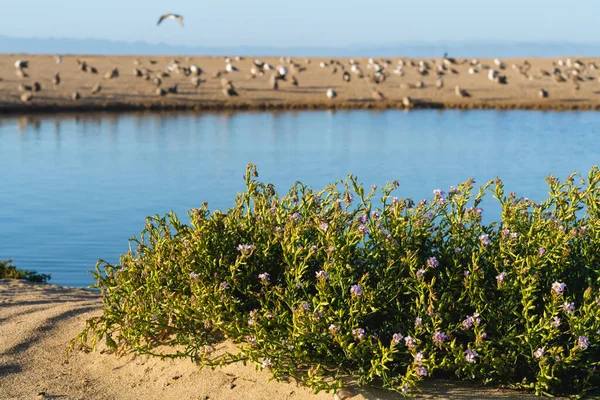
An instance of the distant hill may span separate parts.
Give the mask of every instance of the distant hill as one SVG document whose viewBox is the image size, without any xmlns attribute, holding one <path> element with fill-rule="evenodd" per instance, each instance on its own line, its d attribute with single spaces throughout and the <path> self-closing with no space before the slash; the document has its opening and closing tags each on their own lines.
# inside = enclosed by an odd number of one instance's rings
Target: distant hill
<svg viewBox="0 0 600 400">
<path fill-rule="evenodd" d="M 375 46 L 359 45 L 344 47 L 277 47 L 255 46 L 216 47 L 171 45 L 165 43 L 129 42 L 100 39 L 42 38 L 19 38 L 0 35 L 0 53 L 87 54 L 132 55 L 245 55 L 268 56 L 283 55 L 300 56 L 349 57 L 371 56 L 378 57 L 395 57 L 400 56 L 427 57 L 442 56 L 446 51 L 450 56 L 466 57 L 553 57 L 570 55 L 577 56 L 600 56 L 600 43 L 563 43 L 521 42 L 517 43 L 505 42 L 460 42 L 438 43 L 434 42 L 412 43 L 400 43 L 396 45 Z"/>
</svg>

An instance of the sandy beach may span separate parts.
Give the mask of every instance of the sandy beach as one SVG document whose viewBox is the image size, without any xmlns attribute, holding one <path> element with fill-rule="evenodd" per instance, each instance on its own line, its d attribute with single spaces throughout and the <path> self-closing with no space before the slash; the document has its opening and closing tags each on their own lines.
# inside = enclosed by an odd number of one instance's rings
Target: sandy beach
<svg viewBox="0 0 600 400">
<path fill-rule="evenodd" d="M 578 110 L 600 110 L 600 74 L 594 65 L 600 65 L 597 59 L 570 57 L 572 61 L 579 60 L 584 67 L 575 72 L 576 67 L 557 64 L 559 59 L 504 59 L 505 69 L 499 69 L 492 59 L 482 59 L 474 66 L 478 73 L 470 74 L 471 60 L 459 59 L 445 71 L 443 88 L 437 88 L 437 65 L 443 64 L 442 59 L 417 59 L 395 58 L 384 64 L 380 58 L 375 60 L 384 67 L 386 80 L 377 84 L 370 78 L 376 76 L 367 59 L 354 59 L 362 70 L 363 78 L 350 70 L 349 59 L 330 59 L 297 57 L 290 60 L 275 58 L 247 57 L 230 62 L 239 70 L 227 74 L 224 57 L 177 57 L 181 69 L 161 78 L 163 90 L 177 85 L 177 92 L 159 96 L 154 81 L 174 61 L 174 57 L 156 56 L 64 56 L 58 65 L 53 55 L 0 54 L 0 113 L 20 113 L 65 111 L 136 110 L 168 110 L 323 109 L 404 108 L 403 98 L 410 97 L 415 108 Z M 266 71 L 263 76 L 249 77 L 256 58 L 275 67 L 284 64 L 288 69 L 288 80 L 279 82 L 279 90 L 273 90 L 270 80 L 274 70 Z M 195 64 L 204 71 L 198 89 L 182 70 Z M 25 104 L 21 100 L 20 83 L 32 87 L 37 81 L 42 90 L 32 93 L 32 99 Z M 227 97 L 223 94 L 221 81 L 224 77 L 232 82 L 239 96 Z M 27 77 L 17 77 L 15 63 L 19 59 L 28 61 Z M 495 69 L 506 78 L 506 85 L 488 79 L 489 69 Z M 424 77 L 419 72 L 419 61 L 426 61 L 432 68 Z M 98 73 L 80 71 L 77 59 L 95 69 Z M 120 77 L 106 80 L 105 75 L 114 68 L 118 69 Z M 471 97 L 458 97 L 455 91 L 456 85 L 467 91 Z M 62 79 L 59 85 L 53 85 L 52 79 L 57 71 Z M 327 98 L 326 93 L 331 88 L 338 94 L 335 99 Z M 394 72 L 400 61 L 404 63 L 402 74 Z M 384 99 L 376 99 L 373 94 L 374 89 L 382 93 Z M 342 75 L 347 70 L 351 77 L 350 82 L 345 82 Z M 101 91 L 93 95 L 92 90 L 96 84 L 101 85 Z M 548 98 L 539 97 L 540 88 L 548 92 Z M 73 101 L 72 96 L 76 90 L 82 98 Z M 565 81 L 557 77 L 555 68 L 559 69 Z M 292 76 L 297 78 L 298 86 L 291 85 Z M 138 69 L 143 76 L 135 76 L 134 69 Z M 321 68 L 321 62 L 329 65 Z"/>
<path fill-rule="evenodd" d="M 100 314 L 101 303 L 98 295 L 88 290 L 0 279 L 0 399 L 184 399 L 324 399 L 333 399 L 333 394 L 321 393 L 315 395 L 309 390 L 292 382 L 285 383 L 271 380 L 267 371 L 256 371 L 251 365 L 233 364 L 215 370 L 201 369 L 188 360 L 161 360 L 155 357 L 126 355 L 119 357 L 102 350 L 88 353 L 76 351 L 67 355 L 68 342 L 80 332 L 86 319 Z M 475 384 L 430 380 L 423 384 L 423 392 L 417 398 L 430 399 L 528 399 L 534 397 L 525 393 L 504 389 L 485 388 Z M 398 399 L 398 394 L 383 390 L 352 387 L 342 393 L 341 399 Z M 225 342 L 217 347 L 216 352 L 232 349 L 233 344 Z"/>
</svg>

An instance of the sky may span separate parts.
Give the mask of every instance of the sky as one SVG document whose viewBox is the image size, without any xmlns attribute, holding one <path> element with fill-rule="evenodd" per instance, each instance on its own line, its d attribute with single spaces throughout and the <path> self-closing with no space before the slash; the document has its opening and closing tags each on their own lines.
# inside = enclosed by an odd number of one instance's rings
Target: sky
<svg viewBox="0 0 600 400">
<path fill-rule="evenodd" d="M 323 46 L 384 45 L 409 42 L 514 41 L 578 42 L 585 43 L 598 41 L 596 20 L 600 14 L 600 0 L 575 0 L 571 3 L 560 0 L 504 0 L 500 1 L 448 0 L 409 1 L 403 0 L 303 0 L 297 1 L 271 0 L 119 0 L 84 1 L 78 0 L 3 1 L 0 35 L 23 37 L 97 38 L 131 42 L 140 40 L 152 43 L 199 46 Z M 166 21 L 157 28 L 156 23 L 160 15 L 168 12 L 182 14 L 185 19 L 185 27 L 181 28 L 176 21 Z"/>
</svg>

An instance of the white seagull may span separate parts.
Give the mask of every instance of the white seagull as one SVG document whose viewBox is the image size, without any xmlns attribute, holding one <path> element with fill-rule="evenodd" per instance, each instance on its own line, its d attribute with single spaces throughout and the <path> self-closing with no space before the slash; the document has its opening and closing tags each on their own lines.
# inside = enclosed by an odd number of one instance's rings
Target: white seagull
<svg viewBox="0 0 600 400">
<path fill-rule="evenodd" d="M 329 99 L 333 99 L 338 96 L 337 95 L 336 91 L 330 88 L 330 89 L 327 90 L 326 94 Z"/>
<path fill-rule="evenodd" d="M 183 16 L 175 14 L 169 13 L 167 14 L 165 14 L 160 17 L 157 23 L 157 25 L 160 25 L 163 20 L 168 19 L 178 20 L 182 27 L 184 26 L 184 23 Z"/>
</svg>

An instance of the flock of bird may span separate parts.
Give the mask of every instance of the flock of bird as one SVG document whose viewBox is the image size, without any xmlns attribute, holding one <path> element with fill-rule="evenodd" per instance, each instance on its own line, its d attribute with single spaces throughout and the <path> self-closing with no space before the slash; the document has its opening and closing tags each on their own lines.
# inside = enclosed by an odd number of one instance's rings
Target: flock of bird
<svg viewBox="0 0 600 400">
<path fill-rule="evenodd" d="M 404 77 L 409 70 L 415 71 L 419 80 L 412 82 L 401 80 L 400 89 L 420 89 L 433 86 L 431 80 L 435 79 L 435 87 L 442 90 L 445 86 L 445 79 L 449 76 L 464 74 L 474 75 L 483 74 L 493 83 L 499 85 L 509 85 L 507 74 L 508 67 L 502 59 L 494 59 L 493 64 L 489 65 L 476 59 L 456 59 L 444 54 L 443 59 L 400 60 L 395 63 L 389 59 L 377 59 L 371 58 L 364 62 L 352 59 L 319 61 L 318 66 L 323 72 L 341 77 L 341 82 L 332 76 L 328 81 L 334 84 L 323 92 L 330 101 L 338 97 L 335 87 L 355 81 L 363 81 L 372 88 L 370 101 L 383 101 L 388 99 L 381 89 L 383 83 L 393 77 Z M 134 60 L 133 76 L 150 82 L 154 87 L 155 95 L 162 97 L 179 94 L 178 83 L 167 84 L 174 75 L 182 75 L 188 78 L 196 91 L 207 81 L 206 73 L 200 66 L 174 59 L 163 68 L 157 67 L 158 61 L 149 59 L 149 66 L 143 66 L 139 60 Z M 558 83 L 571 83 L 574 90 L 579 90 L 581 84 L 587 81 L 596 79 L 594 74 L 598 67 L 594 62 L 567 59 L 553 62 L 550 70 L 540 69 L 534 71 L 531 64 L 525 59 L 519 64 L 512 64 L 510 68 L 516 71 L 521 78 L 528 80 L 553 80 Z M 281 57 L 277 65 L 258 59 L 253 60 L 250 67 L 245 74 L 246 79 L 252 80 L 264 77 L 265 85 L 272 90 L 277 91 L 283 83 L 291 88 L 300 86 L 298 77 L 309 68 L 316 68 L 309 58 L 299 62 L 289 57 Z M 233 83 L 233 79 L 240 81 L 244 75 L 239 63 L 244 57 L 225 57 L 223 68 L 212 74 L 211 79 L 220 79 L 221 91 L 226 98 L 241 96 Z M 20 100 L 24 103 L 30 103 L 34 98 L 36 93 L 42 91 L 42 85 L 36 81 L 31 84 L 20 83 L 18 88 L 21 93 Z M 29 61 L 20 59 L 15 62 L 16 75 L 21 79 L 29 78 Z M 98 76 L 98 69 L 83 60 L 76 59 L 78 68 L 82 73 Z M 158 19 L 157 26 L 166 20 L 176 20 L 183 28 L 184 22 L 182 15 L 172 14 L 165 14 Z M 454 92 L 457 97 L 466 98 L 473 97 L 473 92 L 455 84 Z M 120 78 L 121 74 L 117 66 L 104 73 L 104 80 L 112 80 Z M 96 77 L 94 84 L 86 95 L 95 96 L 104 89 Z M 56 72 L 50 81 L 54 87 L 62 84 L 61 72 Z M 417 101 L 406 95 L 401 101 L 405 107 L 412 107 Z M 83 88 L 71 93 L 71 99 L 76 102 L 82 98 Z M 549 97 L 549 90 L 539 86 L 538 97 L 543 98 Z M 55 57 L 57 64 L 63 64 L 63 57 L 59 55 Z M 430 78 L 428 84 L 423 81 Z"/>
<path fill-rule="evenodd" d="M 504 61 L 496 58 L 490 66 L 476 59 L 466 59 L 458 60 L 445 55 L 441 60 L 400 60 L 395 64 L 389 59 L 369 59 L 363 64 L 355 59 L 320 61 L 317 67 L 330 74 L 340 76 L 342 82 L 349 83 L 355 80 L 361 80 L 372 87 L 371 101 L 385 101 L 387 97 L 378 86 L 393 76 L 403 77 L 410 68 L 416 71 L 418 77 L 431 77 L 435 79 L 435 88 L 440 89 L 445 87 L 445 78 L 450 75 L 458 75 L 462 72 L 472 75 L 485 74 L 489 80 L 498 85 L 509 85 L 509 80 L 506 74 L 507 66 Z M 182 75 L 189 78 L 192 85 L 196 90 L 207 81 L 206 72 L 197 64 L 186 64 L 178 59 L 174 59 L 163 68 L 156 67 L 158 60 L 148 60 L 149 66 L 142 66 L 139 60 L 134 60 L 133 76 L 148 81 L 155 86 L 155 94 L 160 97 L 179 94 L 178 83 L 166 84 L 173 75 Z M 572 83 L 574 90 L 578 90 L 583 82 L 596 79 L 593 74 L 599 67 L 593 62 L 567 59 L 554 62 L 551 70 L 540 69 L 535 73 L 527 60 L 511 66 L 523 79 L 532 80 L 551 79 L 558 83 Z M 299 62 L 289 57 L 281 57 L 277 66 L 258 59 L 253 60 L 245 78 L 250 80 L 268 76 L 268 88 L 277 91 L 283 83 L 291 87 L 299 87 L 298 77 L 309 68 L 313 68 L 310 58 Z M 222 92 L 226 98 L 236 97 L 240 95 L 231 78 L 243 79 L 243 73 L 238 63 L 244 57 L 225 57 L 223 68 L 212 74 L 211 79 L 219 79 Z M 21 93 L 21 101 L 25 103 L 31 102 L 36 93 L 42 91 L 42 85 L 36 81 L 31 84 L 20 83 L 18 88 Z M 14 64 L 17 77 L 24 79 L 29 78 L 29 60 L 18 59 Z M 97 68 L 82 60 L 75 59 L 80 72 L 95 76 L 99 73 Z M 432 84 L 419 80 L 415 82 L 401 82 L 400 89 L 421 89 Z M 453 88 L 455 95 L 460 98 L 473 97 L 471 91 L 457 85 Z M 104 80 L 112 80 L 122 77 L 118 67 L 114 67 L 104 74 Z M 332 100 L 339 96 L 334 86 L 323 92 L 327 98 Z M 95 83 L 88 92 L 91 96 L 101 92 L 103 88 L 101 83 Z M 56 72 L 50 81 L 56 87 L 62 84 L 61 72 Z M 411 107 L 416 101 L 406 95 L 401 102 L 407 107 Z M 549 91 L 540 86 L 538 94 L 540 98 L 549 98 Z M 75 90 L 70 97 L 75 101 L 82 98 L 81 90 Z M 183 22 L 180 16 L 170 14 L 160 18 L 159 22 L 172 17 Z M 63 57 L 59 55 L 55 57 L 57 64 L 63 64 Z"/>
</svg>

